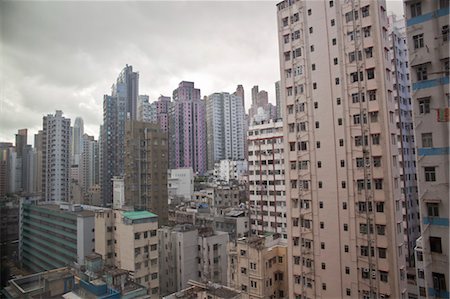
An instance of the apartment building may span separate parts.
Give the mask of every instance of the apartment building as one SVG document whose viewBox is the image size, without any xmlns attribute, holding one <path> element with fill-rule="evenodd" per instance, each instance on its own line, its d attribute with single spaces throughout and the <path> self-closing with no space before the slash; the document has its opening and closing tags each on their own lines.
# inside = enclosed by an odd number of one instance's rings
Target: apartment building
<svg viewBox="0 0 450 299">
<path fill-rule="evenodd" d="M 346 1 L 304 1 L 286 0 L 277 4 L 281 78 L 280 93 L 283 100 L 286 188 L 288 218 L 289 298 L 339 297 L 386 298 L 406 298 L 406 262 L 407 248 L 404 243 L 402 200 L 397 137 L 399 133 L 395 117 L 395 102 L 393 94 L 391 57 L 389 51 L 388 21 L 385 1 L 354 0 Z"/>
<path fill-rule="evenodd" d="M 245 158 L 244 149 L 245 136 L 244 115 L 245 114 L 242 100 L 239 96 L 225 92 L 220 93 L 214 93 L 206 98 L 206 117 L 208 170 L 214 169 L 214 164 L 226 159 L 233 160 L 242 160 Z"/>
<path fill-rule="evenodd" d="M 94 233 L 95 227 L 93 207 L 67 204 L 37 204 L 36 200 L 23 199 L 20 204 L 19 241 L 19 260 L 24 267 L 30 270 L 34 273 L 77 264 L 84 265 L 84 257 L 94 251 Z"/>
<path fill-rule="evenodd" d="M 389 20 L 390 46 L 392 65 L 391 75 L 394 80 L 393 91 L 393 96 L 396 103 L 395 117 L 399 133 L 397 137 L 399 152 L 399 157 L 400 179 L 402 195 L 402 205 L 404 221 L 404 227 L 405 245 L 408 251 L 407 262 L 411 269 L 414 269 L 414 248 L 418 237 L 420 237 L 420 221 L 418 200 L 415 147 L 414 129 L 412 113 L 412 103 L 410 91 L 411 87 L 410 84 L 409 61 L 407 44 L 405 19 L 399 19 L 394 15 L 390 15 Z"/>
<path fill-rule="evenodd" d="M 168 202 L 167 185 L 167 172 L 165 171 L 168 167 L 168 147 L 167 134 L 160 129 L 159 125 L 155 124 L 137 121 L 127 121 L 125 131 L 125 175 L 124 179 L 125 185 L 125 204 L 131 206 L 139 210 L 146 210 L 157 213 L 160 225 L 167 223 L 167 206 Z"/>
<path fill-rule="evenodd" d="M 227 284 L 227 244 L 229 240 L 228 232 L 215 232 L 209 228 L 200 228 L 198 229 L 191 225 L 177 225 L 173 227 L 163 227 L 159 229 L 160 259 L 160 273 L 161 295 L 167 295 L 181 290 L 187 287 L 189 280 L 194 280 L 224 284 Z"/>
<path fill-rule="evenodd" d="M 158 251 L 158 239 L 157 235 L 158 223 L 158 216 L 148 211 L 127 211 L 121 210 L 103 209 L 95 213 L 95 252 L 101 254 L 107 266 L 113 266 L 130 272 L 130 277 L 137 283 L 146 287 L 151 298 L 159 298 L 159 274 Z"/>
<path fill-rule="evenodd" d="M 288 282 L 287 275 L 288 271 L 287 244 L 285 240 L 276 235 L 264 236 L 254 236 L 246 238 L 241 238 L 234 242 L 228 243 L 228 286 L 242 292 L 242 298 L 288 298 Z"/>
<path fill-rule="evenodd" d="M 286 201 L 285 178 L 284 148 L 283 127 L 283 121 L 270 121 L 259 123 L 255 123 L 249 127 L 248 134 L 248 163 L 249 199 L 251 226 L 252 233 L 262 235 L 265 233 L 277 233 L 281 234 L 283 238 L 287 239 L 287 218 Z"/>
<path fill-rule="evenodd" d="M 200 89 L 194 87 L 194 82 L 181 81 L 179 85 L 173 92 L 173 103 L 170 107 L 169 116 L 169 140 L 171 144 L 169 145 L 170 153 L 169 160 L 170 164 L 170 168 L 184 168 L 188 167 L 192 168 L 195 173 L 204 174 L 207 169 L 206 129 L 206 108 L 205 103 L 200 96 Z"/>
<path fill-rule="evenodd" d="M 419 201 L 421 221 L 421 237 L 417 240 L 416 253 L 417 276 L 419 280 L 419 296 L 429 298 L 436 297 L 449 298 L 449 179 L 449 123 L 450 119 L 449 82 L 449 20 L 450 6 L 449 1 L 440 1 L 404 1 L 405 6 L 406 30 L 412 87 L 411 91 L 417 150 L 417 169 Z"/>
<path fill-rule="evenodd" d="M 58 202 L 63 201 L 69 202 L 69 190 L 70 134 L 70 119 L 64 117 L 62 111 L 56 111 L 55 115 L 49 114 L 43 117 L 42 144 L 43 148 L 42 165 L 42 189 L 44 201 L 54 201 Z"/>
</svg>

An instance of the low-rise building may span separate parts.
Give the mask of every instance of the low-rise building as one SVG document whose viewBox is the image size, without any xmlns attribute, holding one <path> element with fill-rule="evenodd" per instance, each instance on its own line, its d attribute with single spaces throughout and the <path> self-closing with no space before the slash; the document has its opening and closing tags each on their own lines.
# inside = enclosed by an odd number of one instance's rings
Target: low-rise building
<svg viewBox="0 0 450 299">
<path fill-rule="evenodd" d="M 160 275 L 161 295 L 165 295 L 173 293 L 188 287 L 188 280 L 213 281 L 211 282 L 226 284 L 227 274 L 226 270 L 227 266 L 226 247 L 229 240 L 228 232 L 215 232 L 209 228 L 198 229 L 191 225 L 178 225 L 174 227 L 163 227 L 159 229 L 160 259 Z"/>
<path fill-rule="evenodd" d="M 194 191 L 194 173 L 192 168 L 178 168 L 176 169 L 169 169 L 167 178 L 168 190 L 169 199 L 176 198 L 180 198 L 189 201 Z"/>
<path fill-rule="evenodd" d="M 98 207 L 87 206 L 81 205 L 45 203 L 40 204 L 35 200 L 22 199 L 20 206 L 20 226 L 19 249 L 19 259 L 23 267 L 35 272 L 39 272 L 76 264 L 84 264 L 84 257 L 94 251 L 94 233 L 95 229 L 94 210 Z"/>
<path fill-rule="evenodd" d="M 104 209 L 95 213 L 95 252 L 101 254 L 107 266 L 112 266 L 129 271 L 131 277 L 136 283 L 144 285 L 149 291 L 151 298 L 159 298 L 159 278 L 158 255 L 158 239 L 157 235 L 158 223 L 158 216 L 148 211 L 131 211 Z"/>
<path fill-rule="evenodd" d="M 239 239 L 235 242 L 230 242 L 228 246 L 228 286 L 242 291 L 242 298 L 286 298 L 288 291 L 288 275 L 287 252 L 287 244 L 285 240 L 276 235 L 264 236 L 255 236 Z"/>
</svg>

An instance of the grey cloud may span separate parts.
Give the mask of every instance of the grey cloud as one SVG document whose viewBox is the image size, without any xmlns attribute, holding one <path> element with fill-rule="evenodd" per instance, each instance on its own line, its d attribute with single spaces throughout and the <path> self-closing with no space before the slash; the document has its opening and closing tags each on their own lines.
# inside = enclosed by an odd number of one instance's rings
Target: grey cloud
<svg viewBox="0 0 450 299">
<path fill-rule="evenodd" d="M 97 135 L 102 116 L 102 94 L 109 94 L 111 85 L 125 64 L 133 65 L 134 69 L 140 72 L 140 94 L 150 94 L 152 100 L 162 94 L 171 96 L 173 90 L 181 80 L 193 80 L 205 96 L 217 91 L 233 91 L 237 84 L 243 84 L 246 91 L 247 106 L 250 101 L 250 88 L 256 84 L 269 92 L 270 99 L 274 102 L 274 83 L 279 77 L 276 13 L 275 2 L 189 2 L 97 2 L 93 1 L 71 2 L 48 2 L 0 1 L 1 47 L 1 67 L 0 140 L 12 140 L 17 129 L 27 127 L 34 132 L 41 126 L 42 116 L 59 109 L 73 119 L 77 116 L 83 116 L 87 132 Z"/>
</svg>

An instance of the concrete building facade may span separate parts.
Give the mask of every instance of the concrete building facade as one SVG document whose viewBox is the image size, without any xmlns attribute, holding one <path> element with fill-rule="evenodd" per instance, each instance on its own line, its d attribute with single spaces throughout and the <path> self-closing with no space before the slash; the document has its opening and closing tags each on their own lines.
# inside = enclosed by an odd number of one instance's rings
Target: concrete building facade
<svg viewBox="0 0 450 299">
<path fill-rule="evenodd" d="M 264 237 L 260 236 L 252 236 L 254 237 L 242 238 L 228 244 L 228 286 L 242 292 L 242 298 L 288 298 L 288 281 L 287 276 L 288 270 L 287 245 L 285 240 L 271 236 Z"/>
<path fill-rule="evenodd" d="M 190 225 L 177 225 L 174 227 L 163 227 L 158 231 L 159 237 L 160 251 L 161 295 L 167 295 L 181 290 L 187 287 L 189 280 L 208 281 L 216 283 L 226 284 L 227 280 L 227 254 L 226 250 L 229 239 L 228 233 L 224 232 L 214 232 L 210 228 L 197 229 Z"/>
<path fill-rule="evenodd" d="M 70 119 L 64 117 L 62 111 L 57 111 L 54 115 L 50 114 L 43 117 L 42 144 L 43 148 L 42 163 L 42 189 L 44 201 L 53 201 L 57 202 L 64 201 L 69 202 L 69 194 L 70 144 Z"/>
<path fill-rule="evenodd" d="M 105 261 L 105 265 L 112 266 L 129 271 L 131 277 L 136 283 L 144 285 L 148 290 L 148 294 L 153 298 L 159 298 L 159 272 L 158 249 L 158 238 L 157 234 L 158 224 L 158 216 L 148 211 L 129 211 L 105 209 L 95 213 L 95 252 L 101 255 Z"/>
<path fill-rule="evenodd" d="M 279 233 L 283 238 L 287 239 L 287 221 L 286 198 L 285 173 L 284 148 L 283 125 L 281 121 L 275 122 L 271 120 L 265 123 L 255 124 L 249 127 L 248 136 L 248 175 L 249 201 L 251 225 L 252 234 Z M 293 165 L 297 167 L 295 160 Z"/>
<path fill-rule="evenodd" d="M 399 133 L 396 122 L 389 48 L 388 22 L 385 1 L 352 0 L 348 1 L 283 1 L 277 4 L 281 85 L 280 90 L 284 103 L 283 112 L 284 118 L 286 190 L 288 218 L 289 298 L 309 298 L 339 296 L 345 298 L 356 297 L 403 298 L 407 296 L 406 279 L 406 262 L 407 248 L 404 243 L 402 200 L 397 137 Z"/>
<path fill-rule="evenodd" d="M 415 138 L 417 149 L 417 172 L 421 227 L 421 237 L 417 240 L 416 253 L 417 276 L 419 280 L 419 296 L 428 298 L 437 297 L 449 298 L 449 153 L 449 123 L 450 119 L 449 96 L 449 17 L 450 9 L 448 1 L 404 1 L 405 6 L 406 28 L 407 41 L 409 53 L 409 64 L 412 85 L 411 92 L 413 107 Z"/>
<path fill-rule="evenodd" d="M 78 205 L 65 204 L 37 204 L 37 202 L 32 200 L 22 200 L 20 205 L 19 244 L 19 260 L 24 267 L 34 272 L 38 272 L 71 265 L 84 263 L 84 257 L 94 251 L 94 232 L 95 228 L 94 213 L 91 208 Z"/>
<path fill-rule="evenodd" d="M 167 134 L 163 132 L 157 124 L 135 121 L 126 121 L 125 154 L 125 204 L 131 206 L 138 210 L 147 210 L 159 215 L 159 224 L 166 224 L 167 220 L 168 204 L 167 175 L 166 169 L 168 168 L 168 147 Z"/>
<path fill-rule="evenodd" d="M 208 170 L 213 170 L 214 164 L 222 160 L 242 160 L 245 158 L 244 149 L 245 136 L 244 115 L 244 107 L 242 104 L 242 99 L 236 95 L 224 92 L 220 93 L 214 93 L 206 98 L 206 116 L 207 140 Z"/>
</svg>

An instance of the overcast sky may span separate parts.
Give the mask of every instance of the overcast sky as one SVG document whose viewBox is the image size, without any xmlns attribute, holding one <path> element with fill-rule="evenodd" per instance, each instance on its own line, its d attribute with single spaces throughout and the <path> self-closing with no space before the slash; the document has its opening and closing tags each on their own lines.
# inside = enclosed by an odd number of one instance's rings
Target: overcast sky
<svg viewBox="0 0 450 299">
<path fill-rule="evenodd" d="M 102 100 L 104 94 L 110 94 L 110 87 L 125 64 L 132 65 L 140 74 L 140 94 L 147 94 L 155 101 L 160 94 L 170 96 L 181 80 L 194 81 L 202 96 L 221 91 L 233 92 L 238 84 L 243 84 L 246 94 L 246 107 L 250 102 L 250 90 L 254 84 L 269 92 L 269 101 L 275 102 L 274 82 L 279 79 L 277 30 L 275 1 L 232 2 L 63 2 L 17 2 L 0 0 L 1 49 L 0 80 L 0 141 L 13 141 L 18 128 L 29 128 L 29 143 L 33 143 L 33 134 L 42 127 L 42 116 L 60 109 L 73 120 L 80 115 L 84 120 L 86 132 L 97 137 L 102 118 Z M 388 9 L 402 15 L 402 1 L 388 1 Z"/>
</svg>

